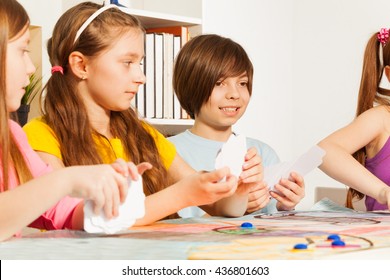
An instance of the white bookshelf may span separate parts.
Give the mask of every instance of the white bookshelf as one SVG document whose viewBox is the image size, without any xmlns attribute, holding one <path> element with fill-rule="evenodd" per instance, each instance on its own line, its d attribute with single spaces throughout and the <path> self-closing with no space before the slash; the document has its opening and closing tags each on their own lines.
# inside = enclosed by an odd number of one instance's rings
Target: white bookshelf
<svg viewBox="0 0 390 280">
<path fill-rule="evenodd" d="M 137 9 L 130 9 L 131 13 L 138 18 L 143 24 L 145 28 L 167 27 L 170 26 L 178 26 L 178 25 L 190 27 L 197 26 L 202 24 L 202 20 L 200 18 L 188 17 L 163 13 L 156 12 Z"/>
<path fill-rule="evenodd" d="M 179 119 L 181 120 L 173 119 L 163 119 L 147 118 L 146 121 L 151 124 L 159 130 L 162 134 L 172 136 L 170 135 L 175 135 L 186 130 L 186 129 L 191 128 L 194 122 L 194 120 L 190 119 Z"/>
<path fill-rule="evenodd" d="M 142 9 L 130 9 L 131 13 L 138 18 L 142 23 L 145 29 L 152 28 L 162 27 L 177 26 L 184 26 L 188 27 L 190 35 L 194 36 L 201 33 L 202 19 L 194 17 L 189 17 L 164 13 Z M 146 118 L 146 121 L 156 127 L 159 131 L 165 135 L 174 135 L 179 133 L 191 127 L 194 121 L 191 119 L 168 119 Z"/>
</svg>

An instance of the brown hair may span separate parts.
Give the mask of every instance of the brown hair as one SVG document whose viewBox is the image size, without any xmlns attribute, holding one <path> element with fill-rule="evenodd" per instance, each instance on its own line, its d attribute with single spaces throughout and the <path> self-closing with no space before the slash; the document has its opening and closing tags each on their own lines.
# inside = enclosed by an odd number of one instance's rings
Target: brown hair
<svg viewBox="0 0 390 280">
<path fill-rule="evenodd" d="M 179 53 L 176 59 L 173 72 L 173 87 L 181 105 L 194 120 L 199 112 L 203 104 L 207 102 L 217 81 L 222 78 L 236 76 L 240 75 L 245 72 L 248 76 L 248 82 L 247 86 L 250 94 L 252 93 L 253 66 L 247 54 L 241 45 L 228 38 L 213 34 L 201 35 L 195 37 L 185 44 Z"/>
<path fill-rule="evenodd" d="M 12 41 L 18 38 L 26 32 L 30 22 L 28 15 L 24 8 L 15 0 L 1 0 L 0 5 L 0 59 L 1 63 L 0 68 L 0 126 L 1 133 L 0 140 L 0 148 L 2 171 L 2 177 L 0 183 L 0 192 L 2 188 L 4 191 L 8 189 L 9 173 L 10 168 L 14 168 L 15 171 L 18 177 L 19 183 L 23 183 L 31 179 L 32 177 L 31 173 L 12 135 L 9 130 L 9 126 L 8 122 L 10 113 L 7 108 L 6 99 L 7 88 L 6 81 L 6 66 L 7 44 Z"/>
<path fill-rule="evenodd" d="M 390 90 L 379 87 L 380 82 L 382 78 L 384 67 L 390 64 L 390 41 L 387 45 L 382 46 L 377 37 L 379 32 L 377 32 L 372 35 L 367 44 L 364 55 L 363 66 L 356 113 L 356 117 L 368 110 L 373 108 L 374 104 L 390 106 L 390 102 L 388 98 L 390 95 Z M 352 188 L 349 188 L 346 203 L 346 207 L 353 208 L 353 200 L 356 196 L 360 201 L 364 196 L 364 194 Z M 365 146 L 352 155 L 363 165 L 365 165 L 366 153 Z M 381 48 L 382 50 L 382 58 L 381 55 Z"/>
<path fill-rule="evenodd" d="M 93 135 L 100 135 L 91 127 L 86 108 L 78 94 L 76 84 L 79 79 L 69 70 L 68 57 L 72 52 L 77 51 L 93 59 L 112 46 L 121 35 L 131 30 L 142 32 L 144 31 L 138 19 L 115 8 L 110 9 L 102 13 L 92 21 L 75 42 L 74 41 L 78 29 L 92 14 L 102 7 L 89 1 L 75 6 L 62 15 L 55 26 L 52 37 L 47 44 L 51 66 L 59 65 L 63 67 L 64 73 L 56 72 L 50 77 L 46 86 L 46 96 L 44 100 L 44 120 L 53 130 L 59 142 L 62 155 L 65 166 L 78 165 L 97 164 L 102 162 L 93 139 Z M 110 119 L 111 133 L 116 137 L 120 139 L 124 147 L 125 155 L 136 164 L 146 161 L 153 164 L 153 169 L 147 171 L 143 176 L 144 188 L 146 195 L 157 192 L 167 185 L 167 172 L 160 157 L 153 137 L 145 128 L 132 108 L 118 112 L 112 110 Z M 112 154 L 111 148 L 107 145 L 107 154 Z"/>
</svg>

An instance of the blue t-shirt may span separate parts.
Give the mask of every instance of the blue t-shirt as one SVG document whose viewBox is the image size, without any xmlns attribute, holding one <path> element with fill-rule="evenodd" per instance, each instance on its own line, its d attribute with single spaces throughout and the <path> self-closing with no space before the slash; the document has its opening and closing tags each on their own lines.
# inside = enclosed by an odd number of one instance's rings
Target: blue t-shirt
<svg viewBox="0 0 390 280">
<path fill-rule="evenodd" d="M 210 171 L 215 169 L 215 159 L 224 142 L 216 141 L 204 138 L 196 135 L 187 130 L 186 131 L 174 136 L 168 138 L 176 147 L 177 152 L 192 168 L 198 171 L 203 170 Z M 255 146 L 262 159 L 262 162 L 264 167 L 276 164 L 280 162 L 279 158 L 274 150 L 267 144 L 255 139 L 246 137 L 247 149 Z M 193 217 L 201 217 L 206 213 L 198 207 L 188 207 L 179 211 L 178 213 L 182 218 Z M 276 212 L 276 202 L 273 198 L 270 203 L 258 212 L 265 213 L 271 213 Z"/>
</svg>

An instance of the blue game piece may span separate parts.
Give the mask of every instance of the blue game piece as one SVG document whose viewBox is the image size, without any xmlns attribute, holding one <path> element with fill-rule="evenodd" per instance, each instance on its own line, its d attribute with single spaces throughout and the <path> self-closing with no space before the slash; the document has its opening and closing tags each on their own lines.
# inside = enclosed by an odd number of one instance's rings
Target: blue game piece
<svg viewBox="0 0 390 280">
<path fill-rule="evenodd" d="M 299 243 L 300 244 L 296 244 L 294 247 L 294 249 L 303 250 L 308 248 L 308 245 L 307 244 Z"/>
<path fill-rule="evenodd" d="M 328 240 L 335 240 L 333 241 L 337 240 L 340 240 L 341 239 L 339 235 L 335 234 L 332 234 L 328 236 L 327 239 Z"/>
<path fill-rule="evenodd" d="M 345 246 L 345 242 L 341 240 L 335 240 L 331 243 L 333 247 L 334 246 L 338 246 L 343 247 Z"/>
<path fill-rule="evenodd" d="M 252 224 L 248 222 L 245 222 L 241 224 L 241 228 L 253 228 L 253 225 Z"/>
</svg>

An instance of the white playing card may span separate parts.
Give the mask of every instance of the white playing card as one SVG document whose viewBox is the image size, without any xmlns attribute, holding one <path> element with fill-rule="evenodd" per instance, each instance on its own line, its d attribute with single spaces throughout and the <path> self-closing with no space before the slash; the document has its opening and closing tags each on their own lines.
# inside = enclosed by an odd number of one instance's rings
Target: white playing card
<svg viewBox="0 0 390 280">
<path fill-rule="evenodd" d="M 215 168 L 218 169 L 227 166 L 230 168 L 231 173 L 237 177 L 241 174 L 243 165 L 245 161 L 245 155 L 247 151 L 246 142 L 246 137 L 242 135 L 237 135 L 232 134 L 226 143 L 224 143 L 221 149 L 216 158 L 215 163 Z"/>
<path fill-rule="evenodd" d="M 275 165 L 269 166 L 264 168 L 264 180 L 269 186 L 270 190 L 274 190 L 274 185 L 278 183 L 281 178 L 289 179 L 291 172 L 295 172 L 302 176 L 304 176 L 311 171 L 316 168 L 322 163 L 322 159 L 325 154 L 324 150 L 318 146 L 313 146 L 309 151 L 303 154 L 296 160 L 292 162 L 283 162 Z"/>
<path fill-rule="evenodd" d="M 143 191 L 142 178 L 143 177 L 139 177 L 138 181 L 129 181 L 129 188 L 127 196 L 125 202 L 119 206 L 119 215 L 116 217 L 109 220 L 105 217 L 104 213 L 102 211 L 99 215 L 95 215 L 93 211 L 93 205 L 92 201 L 85 201 L 84 210 L 84 230 L 90 233 L 101 233 L 112 234 L 130 227 L 135 223 L 136 219 L 142 218 L 145 213 L 145 196 Z"/>
</svg>

